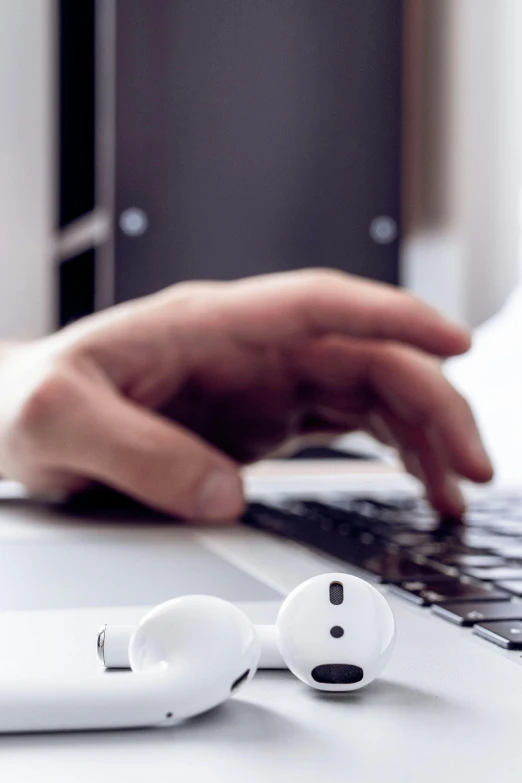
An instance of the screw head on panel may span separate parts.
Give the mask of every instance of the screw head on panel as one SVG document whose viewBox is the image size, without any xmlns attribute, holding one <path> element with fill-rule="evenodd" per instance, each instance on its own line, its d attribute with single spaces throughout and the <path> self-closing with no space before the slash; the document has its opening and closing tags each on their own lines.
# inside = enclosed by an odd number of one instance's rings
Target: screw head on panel
<svg viewBox="0 0 522 783">
<path fill-rule="evenodd" d="M 135 207 L 125 209 L 120 215 L 119 222 L 120 228 L 125 235 L 132 237 L 137 237 L 143 235 L 147 230 L 149 223 L 148 217 L 144 210 Z"/>
<path fill-rule="evenodd" d="M 371 239 L 378 244 L 390 244 L 397 238 L 398 232 L 397 222 L 391 217 L 383 215 L 375 217 L 370 224 L 369 231 Z"/>
</svg>

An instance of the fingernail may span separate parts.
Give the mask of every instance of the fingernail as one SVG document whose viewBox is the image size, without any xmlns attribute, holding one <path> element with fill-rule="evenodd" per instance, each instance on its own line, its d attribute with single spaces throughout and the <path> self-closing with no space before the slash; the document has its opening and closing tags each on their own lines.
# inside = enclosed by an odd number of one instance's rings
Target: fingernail
<svg viewBox="0 0 522 783">
<path fill-rule="evenodd" d="M 449 319 L 448 322 L 463 334 L 471 340 L 473 335 L 469 325 L 466 323 L 457 319 Z"/>
<path fill-rule="evenodd" d="M 242 512 L 244 504 L 241 478 L 237 473 L 219 468 L 211 472 L 204 481 L 200 490 L 196 511 L 199 519 L 205 521 L 235 521 Z"/>
<path fill-rule="evenodd" d="M 467 352 L 471 349 L 473 341 L 473 336 L 469 328 L 465 325 L 460 324 L 450 320 L 449 324 L 454 327 L 455 333 L 459 332 L 459 338 L 462 342 L 462 345 L 459 345 L 456 355 L 459 355 Z"/>
<path fill-rule="evenodd" d="M 444 482 L 444 495 L 446 499 L 451 507 L 453 512 L 460 514 L 465 510 L 465 500 L 461 489 L 457 481 L 451 476 L 447 476 Z"/>
<path fill-rule="evenodd" d="M 475 462 L 481 473 L 489 480 L 493 477 L 494 469 L 490 458 L 479 436 L 473 448 L 473 455 Z"/>
</svg>

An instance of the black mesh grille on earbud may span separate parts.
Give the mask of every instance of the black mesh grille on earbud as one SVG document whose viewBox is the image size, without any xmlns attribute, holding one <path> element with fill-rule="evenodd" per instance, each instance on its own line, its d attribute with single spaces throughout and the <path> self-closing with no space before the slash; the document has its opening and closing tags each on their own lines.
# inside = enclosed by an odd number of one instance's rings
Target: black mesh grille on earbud
<svg viewBox="0 0 522 783">
<path fill-rule="evenodd" d="M 362 681 L 364 674 L 363 669 L 359 666 L 347 664 L 324 664 L 314 668 L 311 673 L 314 680 L 319 683 L 330 684 L 352 684 Z"/>
<path fill-rule="evenodd" d="M 339 582 L 331 582 L 329 591 L 330 595 L 330 603 L 334 605 L 339 605 L 343 603 L 344 597 L 344 590 L 343 585 Z"/>
</svg>

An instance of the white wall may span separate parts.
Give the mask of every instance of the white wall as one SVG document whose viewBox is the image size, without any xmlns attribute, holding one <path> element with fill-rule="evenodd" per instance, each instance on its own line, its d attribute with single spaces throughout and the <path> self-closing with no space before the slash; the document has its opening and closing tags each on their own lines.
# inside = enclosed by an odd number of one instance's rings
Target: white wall
<svg viewBox="0 0 522 783">
<path fill-rule="evenodd" d="M 27 338 L 39 335 L 49 330 L 52 322 L 51 309 L 54 276 L 51 272 L 51 233 L 54 209 L 52 179 L 53 166 L 52 157 L 53 56 L 52 23 L 54 8 L 53 0 L 0 0 L 0 338 Z"/>
<path fill-rule="evenodd" d="M 416 10 L 421 2 L 423 15 L 421 27 L 422 54 L 417 63 L 420 76 L 417 87 L 424 110 L 413 145 L 418 160 L 408 163 L 416 170 L 416 204 L 410 204 L 411 220 L 404 261 L 404 281 L 409 287 L 447 312 L 475 326 L 497 312 L 516 283 L 519 275 L 520 237 L 519 201 L 522 184 L 522 1 L 514 0 L 411 0 Z"/>
</svg>

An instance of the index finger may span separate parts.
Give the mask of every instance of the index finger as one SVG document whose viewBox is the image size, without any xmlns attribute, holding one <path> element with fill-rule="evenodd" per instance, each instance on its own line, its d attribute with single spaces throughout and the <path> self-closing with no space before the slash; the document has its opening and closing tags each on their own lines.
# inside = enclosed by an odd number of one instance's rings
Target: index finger
<svg viewBox="0 0 522 783">
<path fill-rule="evenodd" d="M 226 322 L 228 330 L 238 339 L 258 345 L 268 346 L 275 343 L 280 346 L 304 339 L 332 334 L 395 341 L 409 344 L 435 355 L 444 357 L 464 353 L 470 348 L 470 335 L 466 328 L 450 321 L 435 309 L 401 289 L 352 276 L 336 270 L 322 269 L 300 271 L 249 278 L 221 289 L 222 302 L 226 307 Z"/>
</svg>

